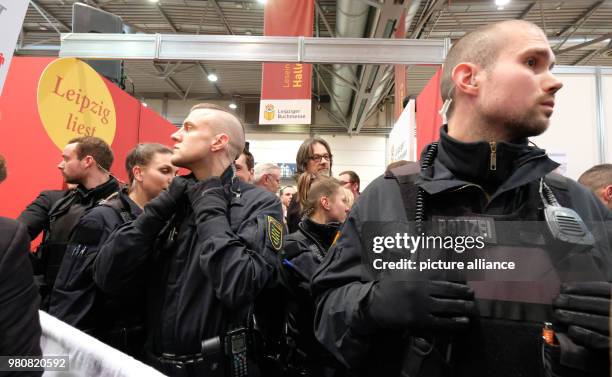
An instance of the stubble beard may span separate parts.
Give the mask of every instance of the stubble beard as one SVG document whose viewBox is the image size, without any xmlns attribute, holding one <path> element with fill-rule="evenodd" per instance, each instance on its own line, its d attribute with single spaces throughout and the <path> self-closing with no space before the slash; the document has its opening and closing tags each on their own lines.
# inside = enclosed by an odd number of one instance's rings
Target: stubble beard
<svg viewBox="0 0 612 377">
<path fill-rule="evenodd" d="M 491 114 L 485 117 L 485 123 L 499 129 L 499 134 L 506 135 L 507 141 L 517 140 L 537 136 L 546 131 L 550 123 L 549 117 L 541 113 L 538 108 L 533 108 L 528 111 L 521 114 Z"/>
</svg>

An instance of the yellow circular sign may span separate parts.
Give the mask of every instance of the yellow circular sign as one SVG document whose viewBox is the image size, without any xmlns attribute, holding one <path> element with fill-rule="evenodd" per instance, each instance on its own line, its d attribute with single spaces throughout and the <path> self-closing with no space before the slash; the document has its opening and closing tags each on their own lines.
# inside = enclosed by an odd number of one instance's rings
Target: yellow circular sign
<svg viewBox="0 0 612 377">
<path fill-rule="evenodd" d="M 99 74 L 87 64 L 75 58 L 62 58 L 54 61 L 48 65 L 42 74 L 38 85 L 37 102 L 39 115 L 47 133 L 56 146 L 62 151 L 70 140 L 77 137 L 88 136 L 97 136 L 112 145 L 116 130 L 116 113 L 112 96 L 107 86 Z"/>
</svg>

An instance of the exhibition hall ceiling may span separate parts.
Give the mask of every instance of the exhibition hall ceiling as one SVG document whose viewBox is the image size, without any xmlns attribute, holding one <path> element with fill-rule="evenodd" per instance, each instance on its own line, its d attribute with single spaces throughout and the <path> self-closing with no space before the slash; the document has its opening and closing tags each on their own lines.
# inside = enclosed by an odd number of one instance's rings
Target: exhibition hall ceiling
<svg viewBox="0 0 612 377">
<path fill-rule="evenodd" d="M 449 38 L 453 41 L 477 27 L 489 22 L 513 19 L 524 19 L 534 22 L 544 29 L 557 55 L 557 64 L 566 65 L 612 66 L 612 1 L 573 0 L 569 1 L 542 1 L 512 0 L 502 6 L 497 5 L 495 0 L 476 1 L 462 0 L 422 0 L 412 6 L 413 14 L 406 34 L 407 38 Z M 148 0 L 86 0 L 81 2 L 119 16 L 137 32 L 170 34 L 263 35 L 264 5 L 258 0 L 233 1 L 215 0 L 160 0 L 156 2 Z M 236 99 L 241 102 L 258 101 L 261 79 L 261 62 L 202 62 L 204 67 L 190 61 L 175 62 L 125 61 L 125 72 L 127 76 L 126 90 L 139 98 L 178 98 L 182 95 L 186 99 Z M 17 55 L 58 55 L 59 33 L 71 32 L 73 0 L 31 0 L 17 50 Z M 354 22 L 364 22 L 364 36 L 374 35 L 375 25 L 381 21 L 382 7 L 403 1 L 393 0 L 316 0 L 315 36 L 330 37 L 330 29 L 338 35 Z M 433 74 L 435 67 L 409 67 L 407 78 L 407 94 L 417 94 Z M 313 92 L 329 102 L 325 86 L 333 92 L 334 68 L 329 65 L 318 70 L 322 76 L 314 75 Z M 366 14 L 350 14 L 351 7 L 363 9 L 363 3 L 369 4 Z M 203 72 L 213 72 L 219 77 L 216 83 L 211 83 Z M 392 89 L 380 102 L 389 101 L 393 93 Z M 357 77 L 361 68 L 356 67 Z M 328 85 L 321 85 L 319 80 L 323 81 Z"/>
</svg>

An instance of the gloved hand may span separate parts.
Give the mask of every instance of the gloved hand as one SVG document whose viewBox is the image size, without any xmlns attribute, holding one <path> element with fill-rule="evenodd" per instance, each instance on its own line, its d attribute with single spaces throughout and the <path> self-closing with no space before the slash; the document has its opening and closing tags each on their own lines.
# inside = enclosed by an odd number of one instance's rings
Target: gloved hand
<svg viewBox="0 0 612 377">
<path fill-rule="evenodd" d="M 224 214 L 227 211 L 229 200 L 227 196 L 220 177 L 211 177 L 195 184 L 187 190 L 187 194 L 194 210 L 198 222 L 202 222 L 213 216 Z"/>
<path fill-rule="evenodd" d="M 366 317 L 372 320 L 382 328 L 404 330 L 411 329 L 458 329 L 466 327 L 469 323 L 469 318 L 474 310 L 474 293 L 472 289 L 464 284 L 442 281 L 396 281 L 389 279 L 384 279 L 375 283 L 371 291 L 366 311 Z"/>
<path fill-rule="evenodd" d="M 164 221 L 168 221 L 177 210 L 177 206 L 184 198 L 185 193 L 190 183 L 189 179 L 181 176 L 177 176 L 172 181 L 167 190 L 162 192 L 160 195 L 145 205 L 145 212 L 158 219 Z"/>
<path fill-rule="evenodd" d="M 575 282 L 573 283 L 564 283 L 561 287 L 561 292 L 555 299 L 553 303 L 555 323 L 560 329 L 567 329 L 567 336 L 574 342 L 591 350 L 608 353 L 610 346 L 610 337 L 609 324 L 612 284 L 608 282 Z"/>
</svg>

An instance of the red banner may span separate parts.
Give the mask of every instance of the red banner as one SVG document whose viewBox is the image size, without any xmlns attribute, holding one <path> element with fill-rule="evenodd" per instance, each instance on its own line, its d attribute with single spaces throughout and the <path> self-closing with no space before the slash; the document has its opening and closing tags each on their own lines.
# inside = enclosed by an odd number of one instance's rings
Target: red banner
<svg viewBox="0 0 612 377">
<path fill-rule="evenodd" d="M 61 76 L 53 81 L 47 99 L 40 97 L 43 90 L 42 74 L 56 61 L 52 58 L 14 57 L 7 78 L 4 92 L 0 99 L 0 152 L 7 159 L 8 177 L 0 186 L 0 216 L 16 217 L 42 190 L 63 188 L 63 178 L 57 167 L 61 159 L 62 146 L 55 141 L 66 132 L 70 138 L 88 134 L 103 137 L 103 127 L 109 127 L 112 122 L 115 130 L 114 137 L 109 136 L 115 159 L 111 171 L 118 178 L 125 181 L 127 177 L 124 166 L 126 154 L 139 142 L 159 142 L 169 145 L 173 144 L 170 136 L 177 128 L 149 109 L 145 108 L 135 99 L 103 78 L 102 87 L 93 88 L 82 84 L 83 72 L 76 70 L 76 74 Z M 102 107 L 101 94 L 109 93 L 113 101 L 105 99 Z M 62 121 L 45 123 L 46 118 L 55 116 Z M 55 99 L 60 101 L 58 107 L 43 101 Z M 110 101 L 114 110 L 107 113 L 101 110 L 111 107 Z"/>
<path fill-rule="evenodd" d="M 291 63 L 264 63 L 262 70 L 262 86 L 260 108 L 260 124 L 311 124 L 311 91 L 312 69 L 311 64 Z M 313 33 L 314 7 L 314 0 L 268 0 L 265 6 L 264 17 L 264 36 L 300 36 L 311 37 Z"/>
<path fill-rule="evenodd" d="M 439 129 L 442 124 L 442 120 L 438 112 L 442 106 L 442 101 L 440 91 L 441 68 L 439 68 L 435 74 L 422 90 L 416 101 L 417 146 L 417 158 L 419 157 L 422 150 L 426 145 L 439 139 Z"/>
</svg>

